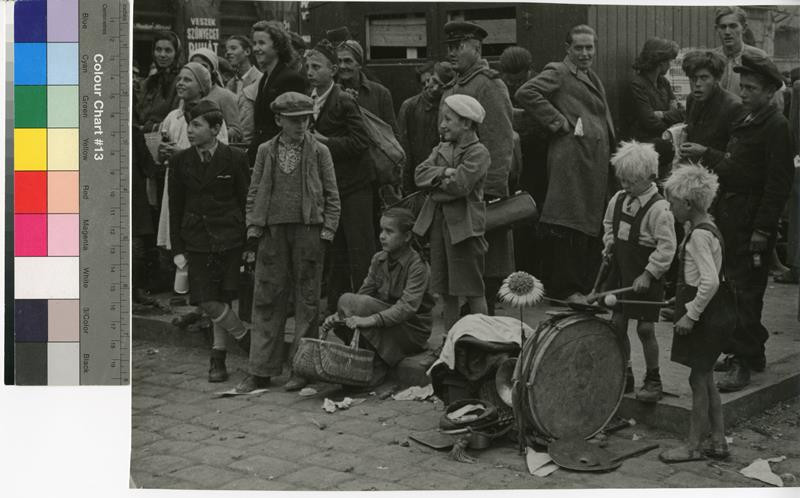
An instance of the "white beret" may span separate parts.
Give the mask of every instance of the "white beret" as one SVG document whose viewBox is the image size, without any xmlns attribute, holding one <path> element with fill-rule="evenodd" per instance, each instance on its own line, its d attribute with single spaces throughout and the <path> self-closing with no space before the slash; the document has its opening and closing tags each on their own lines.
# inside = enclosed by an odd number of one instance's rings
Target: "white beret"
<svg viewBox="0 0 800 498">
<path fill-rule="evenodd" d="M 474 98 L 470 96 L 461 94 L 456 94 L 445 97 L 445 104 L 457 114 L 462 117 L 478 123 L 482 123 L 485 117 L 485 110 L 481 104 Z"/>
</svg>

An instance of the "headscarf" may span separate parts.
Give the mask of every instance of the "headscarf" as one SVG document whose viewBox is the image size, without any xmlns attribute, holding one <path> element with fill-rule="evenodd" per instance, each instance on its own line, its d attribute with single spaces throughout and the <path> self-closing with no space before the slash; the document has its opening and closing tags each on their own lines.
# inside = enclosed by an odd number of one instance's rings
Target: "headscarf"
<svg viewBox="0 0 800 498">
<path fill-rule="evenodd" d="M 159 31 L 153 41 L 152 53 L 155 49 L 155 45 L 158 41 L 165 40 L 169 41 L 175 50 L 175 56 L 171 65 L 167 67 L 163 68 L 155 64 L 157 72 L 149 77 L 145 81 L 145 90 L 148 94 L 154 88 L 158 88 L 163 98 L 168 98 L 171 91 L 174 87 L 174 81 L 180 67 L 182 48 L 179 37 L 173 31 Z"/>
<path fill-rule="evenodd" d="M 189 62 L 182 67 L 188 69 L 193 75 L 200 85 L 202 97 L 206 96 L 211 90 L 212 86 L 211 75 L 207 69 L 201 64 L 197 62 Z"/>
</svg>

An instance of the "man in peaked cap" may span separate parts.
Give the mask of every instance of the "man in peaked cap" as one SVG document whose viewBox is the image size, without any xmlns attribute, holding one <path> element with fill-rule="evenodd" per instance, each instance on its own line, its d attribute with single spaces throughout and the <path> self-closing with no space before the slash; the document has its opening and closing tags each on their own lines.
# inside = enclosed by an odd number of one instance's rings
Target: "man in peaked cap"
<svg viewBox="0 0 800 498">
<path fill-rule="evenodd" d="M 481 57 L 482 42 L 488 35 L 487 31 L 479 25 L 464 21 L 450 21 L 444 27 L 448 57 L 456 72 L 456 77 L 445 85 L 442 100 L 453 94 L 466 94 L 478 100 L 486 112 L 486 117 L 478 127 L 478 134 L 482 143 L 488 148 L 491 159 L 491 165 L 485 179 L 484 198 L 488 200 L 507 197 L 509 193 L 509 173 L 511 169 L 513 150 L 512 107 L 508 91 L 498 72 L 490 69 L 488 62 Z M 485 261 L 484 280 L 489 312 L 493 314 L 496 293 L 502 280 L 515 269 L 512 231 L 508 228 L 499 228 L 485 234 L 489 247 Z"/>
<path fill-rule="evenodd" d="M 788 122 L 771 103 L 775 92 L 782 86 L 782 77 L 770 58 L 757 54 L 743 53 L 740 64 L 733 69 L 740 77 L 740 94 L 746 115 L 733 123 L 725 152 L 708 149 L 703 162 L 719 176 L 720 186 L 712 213 L 724 239 L 726 278 L 735 283 L 737 289 L 739 324 L 733 332 L 728 352 L 732 355 L 720 367 L 727 367 L 727 373 L 717 384 L 722 392 L 738 391 L 749 384 L 751 371 L 762 371 L 766 364 L 764 349 L 769 334 L 761 321 L 764 295 L 769 274 L 769 256 L 775 247 L 778 220 L 790 194 L 793 176 L 793 157 Z"/>
</svg>

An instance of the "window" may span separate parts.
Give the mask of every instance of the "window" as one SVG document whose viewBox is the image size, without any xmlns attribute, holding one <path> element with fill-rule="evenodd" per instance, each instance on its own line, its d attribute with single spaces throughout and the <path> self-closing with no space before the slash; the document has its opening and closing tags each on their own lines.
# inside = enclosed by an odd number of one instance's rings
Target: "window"
<svg viewBox="0 0 800 498">
<path fill-rule="evenodd" d="M 482 56 L 499 56 L 506 47 L 517 45 L 517 30 L 516 7 L 503 7 L 505 8 L 473 9 L 448 12 L 448 19 L 468 21 L 479 25 L 487 31 L 488 35 L 482 45 Z"/>
<path fill-rule="evenodd" d="M 379 15 L 368 17 L 366 26 L 367 60 L 386 59 L 418 59 L 427 57 L 427 29 L 425 16 L 422 12 L 413 14 Z"/>
</svg>

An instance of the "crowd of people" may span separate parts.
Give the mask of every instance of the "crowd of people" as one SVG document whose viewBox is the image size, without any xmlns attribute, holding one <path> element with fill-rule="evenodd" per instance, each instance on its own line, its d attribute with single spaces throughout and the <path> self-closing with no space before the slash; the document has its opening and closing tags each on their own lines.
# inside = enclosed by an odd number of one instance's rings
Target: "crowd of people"
<svg viewBox="0 0 800 498">
<path fill-rule="evenodd" d="M 679 104 L 665 75 L 680 51 L 674 40 L 648 39 L 634 65 L 623 137 L 618 135 L 603 83 L 592 68 L 599 39 L 590 25 L 576 25 L 565 35 L 565 58 L 534 73 L 528 49 L 510 46 L 500 57 L 500 71 L 491 69 L 481 50 L 487 31 L 473 22 L 453 21 L 446 23 L 447 60 L 427 62 L 416 70 L 421 91 L 395 108 L 390 91 L 366 70 L 363 46 L 344 28 L 334 29 L 312 47 L 276 22 L 257 21 L 248 37 L 236 35 L 225 41 L 225 60 L 206 48 L 185 55 L 178 37 L 169 31 L 156 36 L 153 43 L 154 70 L 136 88 L 133 139 L 134 299 L 144 302 L 155 263 L 147 256 L 156 245 L 173 258 L 169 270 L 188 268 L 190 299 L 213 324 L 210 382 L 227 381 L 226 341 L 229 334 L 249 353 L 249 374 L 235 389 L 244 393 L 268 386 L 292 357 L 301 339 L 329 329 L 347 341 L 358 327 L 363 346 L 375 351 L 374 384 L 405 356 L 422 350 L 431 332 L 432 293 L 441 297 L 447 329 L 465 312 L 492 314 L 501 280 L 518 267 L 543 278 L 549 297 L 586 304 L 602 257 L 612 262 L 612 284 L 633 287 L 635 299 L 659 302 L 673 294 L 676 341 L 672 358 L 691 367 L 695 409 L 689 446 L 665 457 L 673 461 L 696 458 L 701 434 L 711 431 L 714 452 L 725 453 L 718 396 L 711 369 L 726 369 L 718 389 L 732 392 L 748 385 L 751 372 L 764 370 L 767 333 L 760 319 L 770 266 L 777 265 L 776 241 L 791 189 L 797 150 L 800 83 L 787 82 L 764 52 L 743 42 L 747 15 L 737 7 L 718 8 L 715 22 L 722 46 L 686 53 L 681 64 L 692 85 L 686 106 Z M 406 167 L 394 190 L 421 201 L 388 206 L 367 151 L 372 146 L 363 109 L 387 123 L 406 153 Z M 615 310 L 613 319 L 628 355 L 627 320 L 636 320 L 647 369 L 637 398 L 649 403 L 662 397 L 654 323 L 659 320 L 659 307 L 631 305 Z M 507 197 L 519 188 L 531 192 L 541 211 L 538 226 L 486 228 L 486 202 Z M 722 279 L 735 283 L 739 322 L 726 339 L 714 333 L 713 303 Z M 251 328 L 247 328 L 230 306 L 240 290 L 240 265 L 254 266 Z M 662 133 L 679 122 L 687 124 L 679 148 Z M 294 340 L 287 352 L 282 347 L 287 316 L 294 314 Z M 308 381 L 291 371 L 285 389 L 300 390 Z M 793 127 L 784 116 L 784 94 L 791 96 Z M 626 391 L 634 390 L 633 372 L 628 368 Z M 789 259 L 788 280 L 800 261 Z M 154 136 L 158 143 L 155 155 L 147 150 Z M 794 239 L 789 258 L 799 252 Z"/>
</svg>

